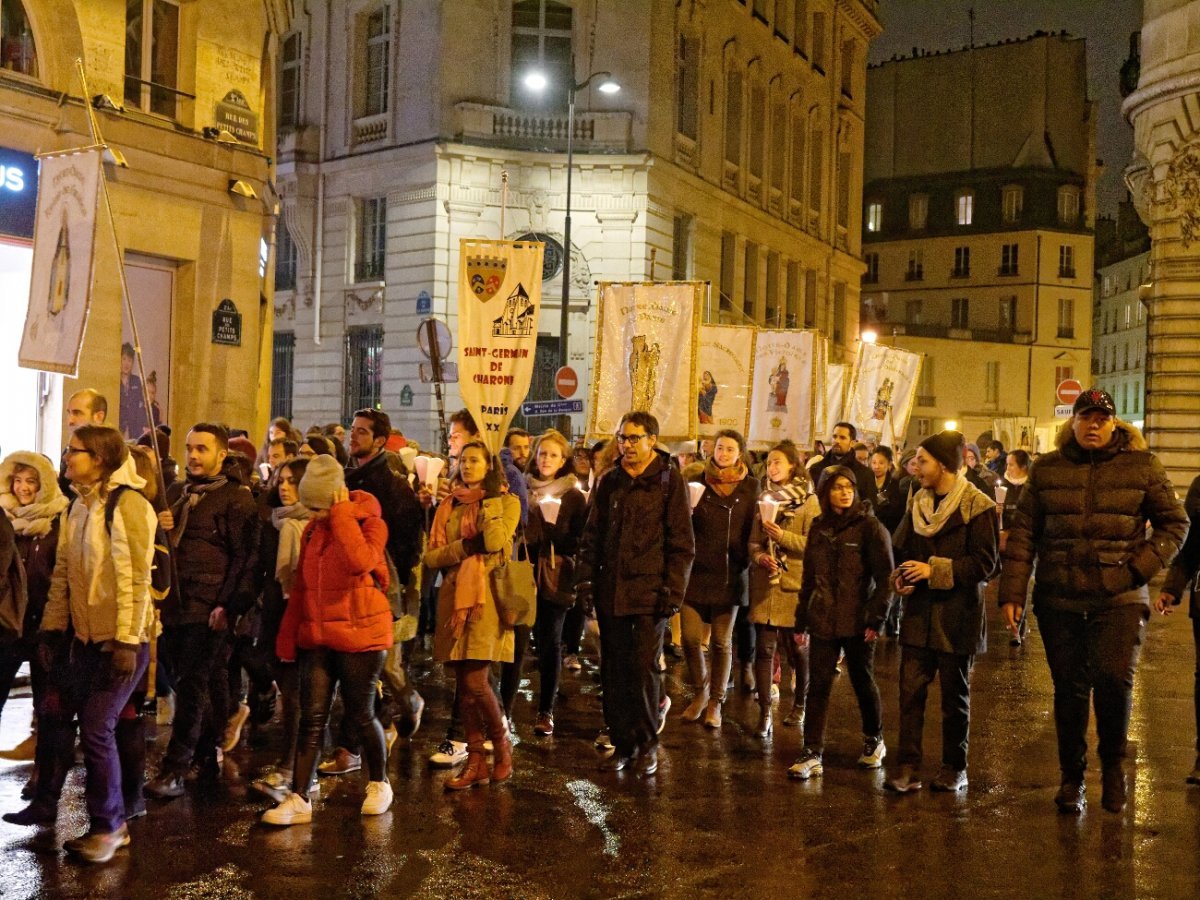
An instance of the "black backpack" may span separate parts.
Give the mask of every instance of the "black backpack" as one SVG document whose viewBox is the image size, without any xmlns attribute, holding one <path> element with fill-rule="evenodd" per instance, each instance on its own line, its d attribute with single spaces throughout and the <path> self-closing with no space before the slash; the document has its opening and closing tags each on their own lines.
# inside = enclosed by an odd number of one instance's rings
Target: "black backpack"
<svg viewBox="0 0 1200 900">
<path fill-rule="evenodd" d="M 151 570 L 150 591 L 151 599 L 155 607 L 160 609 L 171 593 L 172 583 L 172 563 L 168 538 L 156 518 L 156 525 L 153 544 L 154 548 Z M 104 515 L 106 529 L 110 538 L 115 511 L 122 495 L 128 490 L 140 495 L 149 504 L 149 500 L 141 492 L 127 485 L 117 485 L 107 496 Z"/>
</svg>

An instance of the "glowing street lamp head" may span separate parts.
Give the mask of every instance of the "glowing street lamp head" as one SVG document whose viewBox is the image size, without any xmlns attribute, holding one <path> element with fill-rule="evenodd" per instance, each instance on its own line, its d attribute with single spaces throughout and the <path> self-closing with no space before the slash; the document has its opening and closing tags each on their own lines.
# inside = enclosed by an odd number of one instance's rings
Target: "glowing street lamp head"
<svg viewBox="0 0 1200 900">
<path fill-rule="evenodd" d="M 528 89 L 537 92 L 544 91 L 548 85 L 548 81 L 543 73 L 535 71 L 527 74 L 523 80 L 524 86 Z"/>
<path fill-rule="evenodd" d="M 944 421 L 944 430 L 949 431 L 956 431 L 958 428 L 958 421 L 951 419 Z"/>
<path fill-rule="evenodd" d="M 598 86 L 598 90 L 602 93 L 607 94 L 617 94 L 621 89 L 619 84 L 610 78 L 605 80 Z"/>
<path fill-rule="evenodd" d="M 866 330 L 861 333 L 861 340 L 867 344 L 874 344 L 877 342 L 878 336 L 874 330 Z"/>
</svg>

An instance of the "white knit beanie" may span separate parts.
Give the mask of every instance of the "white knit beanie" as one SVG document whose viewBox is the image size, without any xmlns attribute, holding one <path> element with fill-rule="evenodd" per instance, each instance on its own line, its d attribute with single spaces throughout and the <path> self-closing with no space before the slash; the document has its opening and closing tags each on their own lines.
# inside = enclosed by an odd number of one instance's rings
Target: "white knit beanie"
<svg viewBox="0 0 1200 900">
<path fill-rule="evenodd" d="M 344 471 L 334 456 L 319 455 L 310 459 L 298 488 L 298 498 L 301 504 L 313 510 L 324 510 L 331 508 L 333 495 L 345 486 Z"/>
</svg>

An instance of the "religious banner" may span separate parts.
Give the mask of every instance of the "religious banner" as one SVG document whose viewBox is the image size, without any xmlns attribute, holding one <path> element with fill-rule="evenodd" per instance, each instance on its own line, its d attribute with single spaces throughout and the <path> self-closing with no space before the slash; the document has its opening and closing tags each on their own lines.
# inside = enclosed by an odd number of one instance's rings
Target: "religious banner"
<svg viewBox="0 0 1200 900">
<path fill-rule="evenodd" d="M 699 331 L 697 406 L 700 437 L 712 437 L 719 429 L 732 428 L 745 435 L 749 427 L 751 377 L 755 350 L 756 328 L 744 326 L 701 325 Z"/>
<path fill-rule="evenodd" d="M 1036 449 L 1036 431 L 1037 421 L 1035 417 L 1007 417 L 993 420 L 993 438 L 1001 442 L 1006 450 L 1021 449 L 1032 452 Z"/>
<path fill-rule="evenodd" d="M 102 161 L 100 148 L 44 155 L 39 158 L 39 179 L 29 302 L 18 362 L 21 367 L 76 376 L 90 302 L 98 201 Z"/>
<path fill-rule="evenodd" d="M 599 285 L 598 324 L 588 433 L 595 436 L 612 436 L 623 414 L 634 409 L 651 412 L 660 424 L 659 442 L 695 440 L 698 426 L 697 361 L 703 282 L 626 283 L 614 282 Z"/>
<path fill-rule="evenodd" d="M 474 239 L 461 239 L 458 303 L 460 393 L 465 405 L 475 419 L 485 444 L 495 453 L 499 451 L 512 420 L 527 395 L 534 367 L 541 299 L 543 243 Z"/>
<path fill-rule="evenodd" d="M 856 426 L 860 440 L 871 440 L 894 447 L 904 438 L 914 403 L 921 362 L 919 354 L 877 344 L 861 343 L 846 402 L 845 419 Z"/>
<path fill-rule="evenodd" d="M 814 438 L 813 429 L 819 390 L 817 379 L 817 340 L 814 332 L 790 330 L 760 330 L 757 335 L 752 380 L 751 412 L 747 440 L 752 448 L 765 449 L 787 438 L 802 447 L 810 446 Z"/>
<path fill-rule="evenodd" d="M 844 421 L 843 414 L 849 365 L 841 364 L 825 364 L 824 369 L 823 414 L 820 421 L 817 437 L 827 441 L 831 436 L 834 425 L 840 421 Z"/>
</svg>

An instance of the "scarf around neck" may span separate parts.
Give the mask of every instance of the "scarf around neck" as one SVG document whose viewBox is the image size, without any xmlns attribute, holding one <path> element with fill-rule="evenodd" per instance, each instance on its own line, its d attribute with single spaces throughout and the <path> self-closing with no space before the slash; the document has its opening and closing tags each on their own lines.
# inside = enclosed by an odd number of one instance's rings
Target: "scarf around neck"
<svg viewBox="0 0 1200 900">
<path fill-rule="evenodd" d="M 280 531 L 285 521 L 290 519 L 299 520 L 308 520 L 311 516 L 311 511 L 301 503 L 298 502 L 293 504 L 281 506 L 271 510 L 271 518 L 273 526 Z"/>
<path fill-rule="evenodd" d="M 69 504 L 68 499 L 59 492 L 54 498 L 44 501 L 39 501 L 23 506 L 18 504 L 14 494 L 5 494 L 0 502 L 9 517 L 17 536 L 40 537 L 50 533 L 54 521 Z"/>
<path fill-rule="evenodd" d="M 204 496 L 225 486 L 229 480 L 224 474 L 210 477 L 206 476 L 193 476 L 189 474 L 183 488 L 183 492 L 179 504 L 180 509 L 175 526 L 170 536 L 170 540 L 173 547 L 177 547 L 185 532 L 186 527 L 190 512 L 202 500 Z"/>
<path fill-rule="evenodd" d="M 572 489 L 577 487 L 577 480 L 575 476 L 569 474 L 554 479 L 546 480 L 532 475 L 528 475 L 529 499 L 533 504 L 547 497 L 559 499 Z"/>
<path fill-rule="evenodd" d="M 769 488 L 763 492 L 760 498 L 768 498 L 776 501 L 779 505 L 776 517 L 776 522 L 781 524 L 795 515 L 803 506 L 809 495 L 803 482 L 799 480 L 793 480 L 781 485 L 771 482 Z"/>
<path fill-rule="evenodd" d="M 468 621 L 478 617 L 483 607 L 487 593 L 486 555 L 473 553 L 459 563 L 455 584 L 453 613 L 447 624 L 456 639 L 461 637 Z M 456 507 L 462 510 L 459 525 L 459 539 L 467 539 L 480 533 L 479 519 L 484 491 L 480 488 L 469 488 L 459 482 L 435 513 L 430 536 L 430 548 L 435 549 L 449 545 L 447 524 Z"/>
<path fill-rule="evenodd" d="M 934 509 L 935 494 L 934 490 L 922 488 L 916 495 L 912 504 L 912 516 L 914 529 L 921 537 L 931 537 L 939 533 L 954 512 L 958 510 L 970 485 L 965 476 L 960 474 L 949 492 Z"/>
<path fill-rule="evenodd" d="M 1012 486 L 1021 486 L 1028 482 L 1028 475 L 1020 477 L 1013 477 L 1005 476 L 1003 480 Z"/>
<path fill-rule="evenodd" d="M 707 485 L 713 489 L 715 493 L 723 497 L 728 496 L 734 491 L 738 483 L 745 479 L 747 475 L 747 469 L 743 461 L 739 460 L 735 465 L 719 469 L 711 458 L 705 462 L 704 478 Z"/>
</svg>

